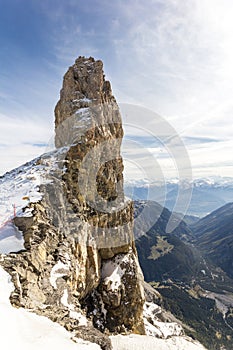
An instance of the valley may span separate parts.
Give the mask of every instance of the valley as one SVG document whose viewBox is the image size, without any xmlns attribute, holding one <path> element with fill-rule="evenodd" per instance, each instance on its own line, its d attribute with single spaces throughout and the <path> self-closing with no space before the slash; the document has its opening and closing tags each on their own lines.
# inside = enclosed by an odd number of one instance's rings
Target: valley
<svg viewBox="0 0 233 350">
<path fill-rule="evenodd" d="M 233 237 L 230 224 L 233 217 L 232 204 L 228 204 L 206 217 L 189 226 L 182 219 L 172 234 L 166 233 L 166 225 L 172 214 L 174 220 L 178 219 L 168 209 L 161 209 L 159 204 L 152 201 L 135 201 L 135 217 L 140 216 L 140 222 L 135 221 L 136 246 L 138 251 L 139 259 L 145 278 L 162 296 L 161 304 L 165 309 L 169 310 L 179 319 L 189 327 L 187 334 L 202 342 L 208 349 L 219 350 L 222 346 L 230 350 L 232 342 L 233 310 L 233 280 L 231 276 L 231 271 L 224 267 L 231 265 L 232 251 L 227 255 L 228 249 L 224 255 L 226 264 L 220 266 L 215 256 L 221 256 L 225 246 L 225 240 L 229 240 Z M 216 250 L 207 249 L 211 246 L 203 242 L 205 231 L 208 232 L 208 237 L 212 237 L 212 243 Z M 214 245 L 214 233 L 216 233 L 216 241 L 220 230 L 222 234 L 222 240 Z M 211 236 L 211 228 L 215 230 Z M 225 231 L 221 229 L 225 226 Z"/>
</svg>

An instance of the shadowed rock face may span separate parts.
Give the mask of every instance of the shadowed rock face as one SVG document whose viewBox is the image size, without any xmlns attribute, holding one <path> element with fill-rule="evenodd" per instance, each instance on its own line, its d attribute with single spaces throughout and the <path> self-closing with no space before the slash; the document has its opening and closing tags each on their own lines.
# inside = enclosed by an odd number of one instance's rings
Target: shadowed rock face
<svg viewBox="0 0 233 350">
<path fill-rule="evenodd" d="M 123 183 L 123 165 L 120 149 L 123 132 L 120 113 L 109 82 L 105 81 L 102 62 L 89 58 L 79 57 L 65 75 L 59 101 L 55 109 L 55 142 L 57 149 L 54 153 L 42 156 L 35 166 L 48 163 L 48 169 L 40 187 L 43 196 L 41 202 L 29 204 L 33 214 L 31 218 L 15 217 L 15 224 L 23 231 L 25 240 L 25 251 L 6 256 L 2 263 L 13 278 L 15 290 L 11 298 L 13 304 L 32 309 L 39 314 L 43 314 L 71 329 L 83 326 L 75 312 L 81 312 L 88 316 L 88 328 L 93 326 L 101 331 L 119 332 L 132 331 L 143 334 L 144 330 L 142 315 L 144 299 L 142 282 L 143 278 L 139 265 L 133 238 L 133 204 L 124 200 Z M 50 170 L 49 166 L 51 157 L 55 158 L 56 167 Z"/>
</svg>

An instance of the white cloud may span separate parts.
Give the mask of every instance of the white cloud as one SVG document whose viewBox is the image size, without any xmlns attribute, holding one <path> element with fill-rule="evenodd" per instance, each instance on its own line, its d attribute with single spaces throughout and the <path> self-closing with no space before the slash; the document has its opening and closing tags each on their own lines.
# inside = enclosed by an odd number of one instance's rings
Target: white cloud
<svg viewBox="0 0 233 350">
<path fill-rule="evenodd" d="M 127 38 L 116 42 L 118 57 L 128 64 L 129 71 L 126 75 L 129 83 L 124 85 L 119 94 L 123 100 L 125 91 L 126 101 L 130 90 L 135 102 L 149 107 L 167 118 L 175 128 L 181 137 L 205 137 L 220 140 L 217 144 L 203 144 L 201 140 L 194 146 L 187 145 L 195 176 L 208 173 L 233 176 L 232 149 L 233 126 L 232 119 L 233 107 L 232 96 L 233 74 L 233 43 L 232 39 L 233 27 L 233 5 L 232 1 L 204 0 L 175 1 L 169 0 L 165 2 L 155 1 L 138 13 L 135 12 Z M 153 4 L 162 4 L 158 11 L 153 10 Z"/>
<path fill-rule="evenodd" d="M 35 123 L 35 121 L 31 120 L 16 120 L 3 115 L 0 115 L 1 126 L 0 131 L 0 157 L 1 161 L 0 166 L 0 175 L 36 157 L 45 152 L 49 148 L 51 143 L 53 139 L 53 134 L 52 130 L 49 130 L 47 124 L 39 122 Z"/>
</svg>

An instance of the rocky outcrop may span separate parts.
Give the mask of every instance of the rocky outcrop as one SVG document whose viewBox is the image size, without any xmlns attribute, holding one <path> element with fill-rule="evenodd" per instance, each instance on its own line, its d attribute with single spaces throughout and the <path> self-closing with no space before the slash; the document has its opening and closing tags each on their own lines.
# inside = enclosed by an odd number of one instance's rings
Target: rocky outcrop
<svg viewBox="0 0 233 350">
<path fill-rule="evenodd" d="M 44 170 L 39 190 L 43 197 L 38 201 L 29 203 L 24 211 L 30 211 L 31 215 L 15 217 L 13 222 L 23 232 L 26 250 L 4 256 L 2 264 L 11 275 L 16 289 L 11 296 L 11 301 L 14 306 L 29 308 L 38 313 L 46 316 L 87 339 L 98 339 L 103 349 L 110 349 L 111 345 L 96 332 L 108 333 L 133 332 L 144 334 L 143 311 L 144 298 L 143 287 L 143 278 L 139 265 L 133 238 L 133 204 L 125 201 L 123 187 L 123 165 L 120 149 L 123 132 L 120 113 L 111 91 L 110 83 L 104 79 L 102 62 L 89 58 L 79 57 L 65 75 L 59 101 L 55 109 L 55 141 L 57 150 L 38 159 L 34 167 Z M 80 331 L 80 327 L 84 327 L 86 331 Z"/>
</svg>

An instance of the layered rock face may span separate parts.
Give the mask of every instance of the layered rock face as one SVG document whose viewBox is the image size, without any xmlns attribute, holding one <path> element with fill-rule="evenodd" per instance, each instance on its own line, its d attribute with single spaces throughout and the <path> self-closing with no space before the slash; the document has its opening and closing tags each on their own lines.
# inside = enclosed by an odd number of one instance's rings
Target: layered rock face
<svg viewBox="0 0 233 350">
<path fill-rule="evenodd" d="M 57 150 L 40 158 L 34 166 L 46 168 L 40 188 L 42 199 L 35 203 L 30 202 L 27 207 L 33 215 L 26 217 L 15 217 L 14 222 L 23 231 L 25 242 L 25 251 L 7 255 L 3 259 L 2 264 L 12 277 L 16 289 L 10 298 L 14 305 L 29 308 L 40 314 L 43 314 L 64 325 L 70 330 L 75 330 L 88 339 L 95 336 L 91 329 L 92 325 L 102 332 L 133 332 L 144 334 L 144 325 L 142 316 L 144 300 L 143 287 L 143 278 L 139 265 L 133 238 L 133 207 L 131 202 L 125 202 L 123 188 L 123 164 L 120 152 L 121 141 L 123 134 L 120 112 L 112 93 L 110 83 L 104 79 L 102 62 L 89 58 L 79 57 L 65 75 L 59 101 L 55 109 L 56 144 Z M 82 331 L 81 327 L 85 327 L 86 331 Z M 87 316 L 87 320 L 83 316 Z"/>
</svg>

